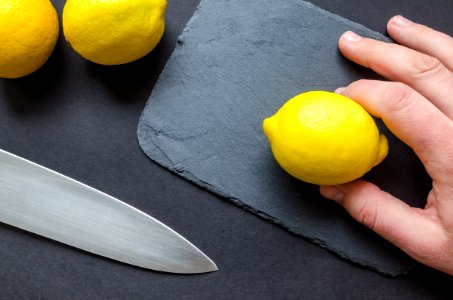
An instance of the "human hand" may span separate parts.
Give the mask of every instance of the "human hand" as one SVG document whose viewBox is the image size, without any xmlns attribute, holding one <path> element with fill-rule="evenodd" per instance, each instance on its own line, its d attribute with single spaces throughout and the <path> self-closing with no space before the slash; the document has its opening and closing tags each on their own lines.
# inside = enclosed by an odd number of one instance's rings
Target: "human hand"
<svg viewBox="0 0 453 300">
<path fill-rule="evenodd" d="M 386 125 L 395 135 L 412 148 L 424 165 L 432 180 L 432 189 L 427 198 L 427 203 L 424 209 L 412 207 L 369 182 L 362 179 L 336 186 L 321 186 L 320 191 L 323 196 L 339 203 L 357 220 L 397 246 L 419 262 L 453 275 L 453 39 L 447 35 L 408 20 L 400 16 L 395 16 L 388 22 L 387 29 L 390 36 L 400 45 L 387 43 L 357 36 L 351 32 L 344 33 L 339 40 L 340 51 L 349 59 L 373 70 L 392 81 L 360 80 L 336 91 L 355 100 L 373 115 L 382 119 Z"/>
</svg>

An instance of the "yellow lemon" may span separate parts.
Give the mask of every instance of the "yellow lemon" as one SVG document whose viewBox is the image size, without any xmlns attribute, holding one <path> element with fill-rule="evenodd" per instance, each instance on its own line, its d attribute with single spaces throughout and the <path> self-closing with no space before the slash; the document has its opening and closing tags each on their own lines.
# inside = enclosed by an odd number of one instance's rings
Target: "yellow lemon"
<svg viewBox="0 0 453 300">
<path fill-rule="evenodd" d="M 165 13 L 167 4 L 166 0 L 67 0 L 63 10 L 62 19 L 64 36 L 73 49 L 83 57 L 93 62 L 104 65 L 117 65 L 132 62 L 144 56 L 154 49 L 163 36 L 165 25 Z"/>
<path fill-rule="evenodd" d="M 49 0 L 0 0 L 0 77 L 5 78 L 16 78 L 25 76 L 35 71 L 45 63 L 52 53 L 57 41 L 59 30 L 59 26 L 57 12 Z"/>
<path fill-rule="evenodd" d="M 269 141 L 273 155 L 281 167 L 294 177 L 309 183 L 324 185 L 330 185 L 339 184 L 351 181 L 360 177 L 382 161 L 388 153 L 388 145 L 386 137 L 380 133 L 373 118 L 356 102 L 342 95 L 321 91 L 303 93 L 289 100 L 271 117 L 264 120 L 263 129 Z"/>
</svg>

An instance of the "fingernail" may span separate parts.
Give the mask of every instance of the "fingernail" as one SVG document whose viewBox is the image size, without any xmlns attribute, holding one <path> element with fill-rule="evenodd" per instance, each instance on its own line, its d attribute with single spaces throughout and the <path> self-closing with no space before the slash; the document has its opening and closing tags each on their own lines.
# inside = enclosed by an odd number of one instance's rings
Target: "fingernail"
<svg viewBox="0 0 453 300">
<path fill-rule="evenodd" d="M 343 94 L 343 93 L 346 89 L 346 87 L 341 87 L 337 88 L 334 92 L 334 93 L 339 94 Z"/>
<path fill-rule="evenodd" d="M 321 186 L 320 191 L 322 196 L 329 199 L 341 204 L 344 198 L 344 195 L 342 191 L 335 186 Z"/>
<path fill-rule="evenodd" d="M 343 39 L 349 42 L 353 42 L 354 43 L 359 41 L 363 39 L 361 36 L 351 31 L 348 31 L 344 33 L 342 37 L 343 37 Z"/>
<path fill-rule="evenodd" d="M 392 23 L 398 26 L 402 27 L 406 27 L 412 24 L 413 22 L 400 15 L 399 15 L 392 18 Z"/>
</svg>

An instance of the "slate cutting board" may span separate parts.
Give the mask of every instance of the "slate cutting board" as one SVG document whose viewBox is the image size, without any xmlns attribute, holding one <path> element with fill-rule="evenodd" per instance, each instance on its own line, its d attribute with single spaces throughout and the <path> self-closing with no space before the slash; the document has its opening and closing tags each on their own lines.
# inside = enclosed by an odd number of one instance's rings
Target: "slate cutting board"
<svg viewBox="0 0 453 300">
<path fill-rule="evenodd" d="M 362 26 L 325 11 L 307 2 L 296 0 L 273 1 L 269 0 L 203 0 L 180 37 L 177 46 L 160 77 L 145 108 L 138 126 L 138 138 L 143 151 L 152 159 L 168 169 L 283 228 L 335 253 L 352 262 L 387 275 L 398 275 L 411 269 L 416 264 L 409 257 L 370 231 L 354 221 L 337 205 L 320 197 L 317 186 L 303 183 L 287 175 L 275 162 L 261 128 L 262 119 L 271 115 L 288 99 L 299 93 L 310 90 L 333 90 L 359 78 L 375 76 L 367 70 L 354 65 L 342 57 L 337 48 L 338 37 L 345 31 L 351 29 L 365 36 L 381 39 L 385 37 Z M 390 152 L 385 161 L 366 175 L 367 179 L 416 206 L 423 206 L 431 182 L 413 152 L 390 133 L 380 122 L 381 130 L 389 137 Z"/>
</svg>

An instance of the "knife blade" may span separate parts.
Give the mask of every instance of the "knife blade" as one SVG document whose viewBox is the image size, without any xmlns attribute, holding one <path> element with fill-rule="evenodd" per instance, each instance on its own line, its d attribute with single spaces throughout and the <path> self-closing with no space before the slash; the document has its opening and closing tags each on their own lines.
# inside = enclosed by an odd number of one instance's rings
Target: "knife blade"
<svg viewBox="0 0 453 300">
<path fill-rule="evenodd" d="M 215 263 L 208 257 L 183 237 L 167 226 L 141 211 L 115 198 L 77 181 L 40 165 L 0 149 L 0 222 L 8 224 L 89 252 L 115 260 L 144 268 L 173 273 L 204 273 L 217 270 Z"/>
</svg>

